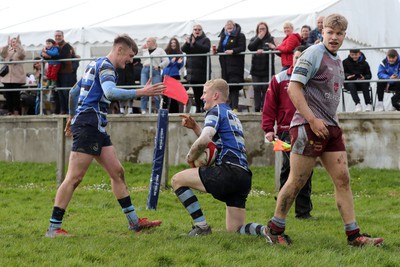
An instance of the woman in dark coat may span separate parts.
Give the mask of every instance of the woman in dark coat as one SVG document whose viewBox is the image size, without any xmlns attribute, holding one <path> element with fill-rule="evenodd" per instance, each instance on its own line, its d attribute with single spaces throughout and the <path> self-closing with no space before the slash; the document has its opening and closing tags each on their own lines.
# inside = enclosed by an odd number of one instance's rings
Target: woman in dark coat
<svg viewBox="0 0 400 267">
<path fill-rule="evenodd" d="M 217 50 L 218 53 L 223 53 L 226 55 L 220 55 L 219 58 L 221 69 L 222 78 L 228 82 L 229 84 L 234 83 L 244 83 L 244 73 L 245 55 L 240 53 L 246 51 L 246 39 L 245 35 L 241 32 L 241 28 L 239 24 L 235 23 L 231 20 L 228 20 L 225 25 L 220 34 L 220 39 Z M 229 85 L 229 94 L 230 106 L 234 111 L 238 111 L 239 101 L 239 92 L 241 88 L 242 90 L 243 85 Z"/>
<path fill-rule="evenodd" d="M 272 76 L 275 74 L 274 64 L 275 64 L 274 58 L 274 54 L 267 54 L 263 52 L 266 51 L 271 50 L 267 44 L 271 43 L 275 45 L 274 37 L 269 33 L 269 29 L 267 23 L 261 22 L 257 24 L 256 32 L 256 36 L 252 37 L 248 46 L 248 50 L 258 53 L 252 55 L 252 59 L 250 72 L 252 79 L 252 83 L 266 83 L 270 81 Z M 253 85 L 254 93 L 254 104 L 255 112 L 259 112 L 262 110 L 266 91 L 268 87 L 268 83 L 263 85 Z"/>
</svg>

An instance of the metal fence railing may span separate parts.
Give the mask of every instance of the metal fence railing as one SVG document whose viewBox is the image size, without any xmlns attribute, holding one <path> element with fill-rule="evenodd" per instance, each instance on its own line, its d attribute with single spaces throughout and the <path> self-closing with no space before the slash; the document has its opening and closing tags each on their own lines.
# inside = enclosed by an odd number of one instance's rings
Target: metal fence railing
<svg viewBox="0 0 400 267">
<path fill-rule="evenodd" d="M 45 68 L 45 64 L 50 60 L 44 60 L 39 60 L 6 61 L 0 61 L 0 64 L 19 64 L 41 62 L 41 80 L 37 84 L 33 85 L 26 84 L 21 88 L 8 89 L 0 87 L 0 92 L 11 91 L 36 91 L 38 98 L 40 108 L 39 109 L 39 115 L 43 115 L 44 99 L 44 90 L 53 90 L 44 86 Z M 268 82 L 253 82 L 250 80 L 246 79 L 244 83 L 229 83 L 230 86 L 240 86 L 269 85 L 273 73 L 271 73 L 272 67 L 272 56 L 279 53 L 279 51 L 264 51 L 264 54 L 269 54 L 270 58 L 269 75 L 270 78 Z M 167 55 L 167 57 L 175 56 L 186 57 L 190 57 L 207 56 L 207 69 L 206 71 L 208 79 L 210 78 L 211 57 L 230 56 L 223 53 L 217 53 L 215 54 L 210 52 L 203 54 L 175 54 Z M 68 61 L 90 62 L 98 58 L 91 57 L 93 58 L 73 58 L 58 60 L 51 60 L 54 61 L 59 61 L 61 62 Z M 362 47 L 360 48 L 351 48 L 351 49 L 370 50 L 380 50 L 396 48 L 399 47 Z M 369 80 L 365 80 L 345 81 L 345 83 L 350 82 L 386 82 L 390 80 L 376 79 Z M 121 86 L 121 88 L 132 89 L 142 88 L 142 85 L 134 85 L 130 86 Z M 202 84 L 191 84 L 183 81 L 183 85 L 187 88 L 193 86 L 202 86 Z M 151 58 L 164 57 L 162 56 L 154 56 L 150 55 L 149 57 L 143 56 L 136 56 L 136 58 Z M 242 55 L 252 55 L 257 52 L 246 52 L 239 53 Z M 69 90 L 72 88 L 61 87 L 57 87 L 56 90 Z M 391 82 L 400 82 L 400 79 L 390 79 Z M 351 50 L 348 48 L 343 48 L 338 51 L 342 51 Z M 150 78 L 152 75 L 151 70 L 150 72 Z M 152 64 L 152 60 L 150 60 L 150 64 Z M 148 102 L 151 106 L 151 101 Z M 86 65 L 84 64 L 80 69 Z M 80 78 L 78 74 L 78 79 Z"/>
</svg>

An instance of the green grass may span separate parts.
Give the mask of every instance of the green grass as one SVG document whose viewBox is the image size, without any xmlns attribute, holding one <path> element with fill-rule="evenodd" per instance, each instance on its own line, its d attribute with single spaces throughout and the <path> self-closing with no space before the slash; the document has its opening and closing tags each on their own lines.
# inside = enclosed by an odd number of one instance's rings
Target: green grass
<svg viewBox="0 0 400 267">
<path fill-rule="evenodd" d="M 225 228 L 225 205 L 206 194 L 198 194 L 199 200 L 209 224 L 213 227 L 213 234 L 209 236 L 190 238 L 184 235 L 191 229 L 191 219 L 170 188 L 163 190 L 160 195 L 157 211 L 145 210 L 151 166 L 125 163 L 126 177 L 138 215 L 163 220 L 161 227 L 136 236 L 127 229 L 126 220 L 111 191 L 109 178 L 99 165 L 93 163 L 84 180 L 75 193 L 66 213 L 63 225 L 73 237 L 49 239 L 43 236 L 48 225 L 56 189 L 55 164 L 19 163 L 0 162 L 0 266 L 253 266 L 400 266 L 400 255 L 399 251 L 400 183 L 399 170 L 351 169 L 352 183 L 357 219 L 362 231 L 385 237 L 385 245 L 381 247 L 352 248 L 347 246 L 340 217 L 335 205 L 332 183 L 323 169 L 316 169 L 313 181 L 313 216 L 317 219 L 309 221 L 295 220 L 292 208 L 287 219 L 287 232 L 295 243 L 291 247 L 270 246 L 261 238 L 226 233 Z M 247 201 L 247 222 L 265 223 L 273 214 L 275 203 L 274 169 L 270 167 L 253 167 L 253 190 Z M 182 165 L 169 168 L 170 176 L 187 166 Z"/>
</svg>

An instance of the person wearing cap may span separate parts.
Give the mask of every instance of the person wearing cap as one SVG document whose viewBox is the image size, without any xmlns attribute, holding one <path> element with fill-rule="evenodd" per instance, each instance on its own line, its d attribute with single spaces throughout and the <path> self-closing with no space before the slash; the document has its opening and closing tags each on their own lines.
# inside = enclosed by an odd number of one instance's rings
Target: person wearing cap
<svg viewBox="0 0 400 267">
<path fill-rule="evenodd" d="M 61 62 L 59 61 L 48 61 L 48 67 L 46 72 L 47 80 L 47 87 L 53 89 L 56 87 L 58 74 L 59 71 L 61 66 Z M 59 48 L 57 44 L 54 39 L 50 38 L 46 40 L 46 46 L 42 49 L 41 56 L 43 59 L 48 60 L 53 58 L 53 59 L 59 56 Z"/>
<path fill-rule="evenodd" d="M 385 58 L 383 59 L 378 68 L 378 74 L 377 72 L 378 79 L 384 80 L 377 83 L 377 90 L 376 92 L 378 100 L 376 104 L 375 111 L 382 112 L 380 111 L 385 111 L 383 103 L 384 97 L 384 92 L 393 92 L 399 95 L 400 91 L 400 82 L 394 81 L 389 80 L 397 80 L 399 75 L 400 69 L 400 60 L 398 52 L 394 49 L 389 49 Z M 386 111 L 392 111 L 396 110 L 394 106 L 392 100 L 392 105 L 388 107 Z"/>
</svg>

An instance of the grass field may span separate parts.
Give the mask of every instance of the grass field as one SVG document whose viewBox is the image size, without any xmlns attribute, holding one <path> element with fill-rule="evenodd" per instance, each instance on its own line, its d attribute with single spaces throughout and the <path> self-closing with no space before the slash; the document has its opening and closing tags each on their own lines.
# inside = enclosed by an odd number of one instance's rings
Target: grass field
<svg viewBox="0 0 400 267">
<path fill-rule="evenodd" d="M 207 220 L 213 229 L 213 235 L 190 238 L 184 235 L 191 229 L 191 219 L 169 187 L 160 193 L 158 209 L 154 211 L 145 210 L 151 166 L 125 163 L 126 176 L 134 204 L 139 216 L 163 220 L 161 227 L 138 235 L 128 231 L 125 217 L 111 191 L 109 179 L 103 170 L 96 164 L 92 164 L 86 177 L 75 193 L 64 218 L 63 227 L 69 231 L 72 237 L 50 239 L 44 237 L 51 213 L 56 189 L 55 164 L 17 163 L 0 162 L 0 266 L 253 266 L 400 266 L 399 239 L 400 199 L 400 176 L 398 170 L 351 169 L 352 183 L 357 219 L 362 231 L 385 238 L 385 245 L 381 247 L 352 248 L 347 245 L 342 223 L 335 204 L 332 183 L 323 169 L 316 169 L 313 180 L 313 220 L 304 221 L 295 219 L 292 208 L 287 220 L 287 231 L 294 243 L 291 247 L 270 246 L 261 238 L 225 233 L 225 205 L 206 194 L 197 194 Z M 273 168 L 253 167 L 253 189 L 247 201 L 247 222 L 257 222 L 265 224 L 273 214 L 276 194 Z M 170 167 L 170 176 L 187 166 Z"/>
</svg>

